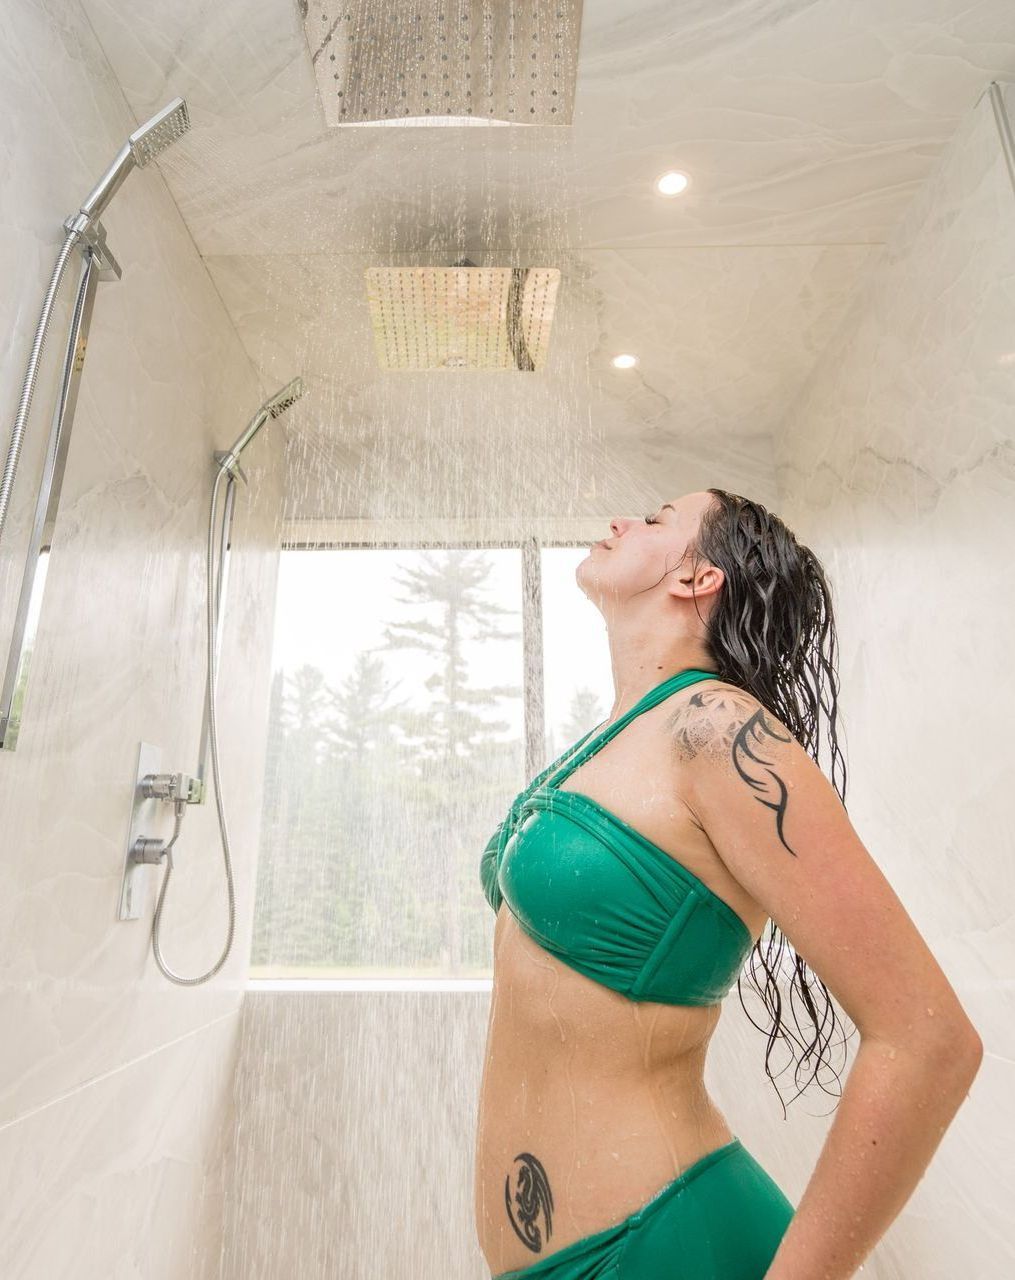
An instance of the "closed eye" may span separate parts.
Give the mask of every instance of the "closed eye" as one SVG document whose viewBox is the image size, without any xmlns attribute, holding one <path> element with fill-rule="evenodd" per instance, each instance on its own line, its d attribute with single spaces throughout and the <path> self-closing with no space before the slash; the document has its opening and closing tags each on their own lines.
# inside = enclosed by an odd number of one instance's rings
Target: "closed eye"
<svg viewBox="0 0 1015 1280">
<path fill-rule="evenodd" d="M 646 514 L 643 518 L 647 524 L 660 523 L 661 521 L 657 518 Z"/>
</svg>

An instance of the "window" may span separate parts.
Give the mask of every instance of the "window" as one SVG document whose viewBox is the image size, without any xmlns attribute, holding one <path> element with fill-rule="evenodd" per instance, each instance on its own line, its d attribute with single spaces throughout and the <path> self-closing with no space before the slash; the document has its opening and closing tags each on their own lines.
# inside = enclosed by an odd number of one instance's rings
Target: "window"
<svg viewBox="0 0 1015 1280">
<path fill-rule="evenodd" d="M 585 596 L 575 582 L 576 568 L 588 553 L 586 548 L 545 548 L 541 551 L 544 693 L 547 738 L 546 762 L 557 758 L 570 745 L 606 719 L 613 705 L 613 684 L 605 621 L 599 611 Z"/>
<path fill-rule="evenodd" d="M 544 687 L 524 692 L 523 637 L 526 626 L 520 546 L 284 550 L 281 556 L 251 972 L 253 978 L 489 978 L 493 917 L 479 884 L 479 856 L 510 801 L 526 783 L 524 746 L 534 707 L 546 706 L 543 765 L 607 716 L 613 698 L 605 624 L 573 580 L 586 547 L 542 548 L 540 558 Z"/>
</svg>

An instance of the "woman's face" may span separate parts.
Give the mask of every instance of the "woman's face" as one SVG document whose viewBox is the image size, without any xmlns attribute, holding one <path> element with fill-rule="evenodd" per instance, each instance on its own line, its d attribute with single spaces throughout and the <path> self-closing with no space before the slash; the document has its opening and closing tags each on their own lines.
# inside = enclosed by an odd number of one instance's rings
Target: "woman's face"
<svg viewBox="0 0 1015 1280">
<path fill-rule="evenodd" d="M 598 606 L 609 601 L 620 603 L 657 585 L 662 589 L 666 576 L 681 566 L 680 573 L 691 566 L 688 559 L 682 564 L 687 548 L 697 531 L 701 516 L 715 498 L 709 493 L 700 491 L 661 504 L 645 515 L 613 518 L 610 522 L 610 535 L 594 545 L 576 570 L 576 581 L 585 594 Z"/>
</svg>

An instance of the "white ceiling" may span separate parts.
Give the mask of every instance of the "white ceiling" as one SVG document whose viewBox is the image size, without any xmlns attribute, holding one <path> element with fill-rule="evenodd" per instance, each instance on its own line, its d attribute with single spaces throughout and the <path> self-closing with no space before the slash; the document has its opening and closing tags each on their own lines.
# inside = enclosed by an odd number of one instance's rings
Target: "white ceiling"
<svg viewBox="0 0 1015 1280">
<path fill-rule="evenodd" d="M 162 171 L 267 389 L 302 371 L 312 391 L 291 417 L 305 467 L 288 514 L 411 516 L 417 513 L 600 514 L 716 483 L 774 501 L 769 442 L 888 236 L 943 147 L 992 79 L 1015 75 L 1015 6 L 998 0 L 584 0 L 573 127 L 326 129 L 296 0 L 81 0 L 139 122 L 179 93 L 189 101 L 193 130 L 160 160 Z M 535 372 L 405 373 L 377 369 L 362 273 L 372 265 L 449 264 L 464 253 L 480 265 L 560 266 L 562 278 L 548 364 Z M 656 196 L 653 179 L 670 167 L 686 170 L 693 180 L 683 197 Z M 635 370 L 615 371 L 609 359 L 621 350 L 640 356 Z"/>
</svg>

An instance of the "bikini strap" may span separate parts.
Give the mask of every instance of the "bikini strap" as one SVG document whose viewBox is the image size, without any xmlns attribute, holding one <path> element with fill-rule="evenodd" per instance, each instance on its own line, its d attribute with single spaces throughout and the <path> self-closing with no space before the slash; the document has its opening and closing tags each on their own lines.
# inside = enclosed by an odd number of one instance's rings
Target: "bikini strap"
<svg viewBox="0 0 1015 1280">
<path fill-rule="evenodd" d="M 523 789 L 516 798 L 512 807 L 517 807 L 528 797 L 531 792 L 538 788 L 551 773 L 568 758 L 570 753 L 580 748 L 598 730 L 594 728 L 576 742 L 571 744 L 549 765 L 531 780 Z"/>
<path fill-rule="evenodd" d="M 546 784 L 548 790 L 567 778 L 572 772 L 601 749 L 634 718 L 683 688 L 702 680 L 719 678 L 718 673 L 696 669 L 684 669 L 668 678 L 649 691 L 616 721 L 602 730 L 594 730 L 579 742 L 578 748 L 559 772 L 553 775 Z M 529 790 L 534 790 L 556 767 L 559 760 L 536 779 Z"/>
</svg>

